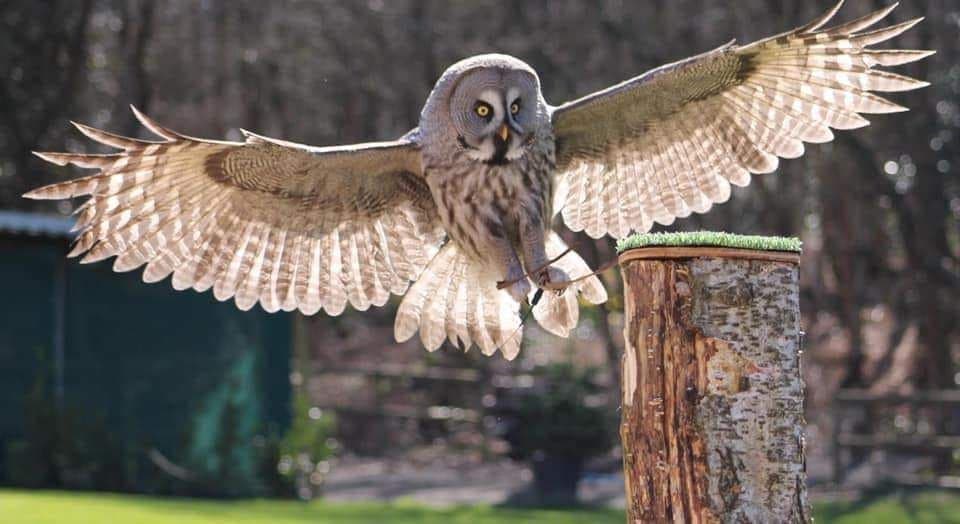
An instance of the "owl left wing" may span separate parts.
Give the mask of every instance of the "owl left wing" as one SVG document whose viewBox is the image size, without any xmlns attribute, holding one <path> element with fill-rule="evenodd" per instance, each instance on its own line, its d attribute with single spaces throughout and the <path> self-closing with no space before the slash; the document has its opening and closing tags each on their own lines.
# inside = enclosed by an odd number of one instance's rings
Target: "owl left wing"
<svg viewBox="0 0 960 524">
<path fill-rule="evenodd" d="M 76 210 L 78 234 L 70 256 L 84 255 L 83 262 L 93 262 L 115 256 L 113 269 L 126 272 L 145 265 L 143 281 L 155 282 L 170 276 L 175 289 L 209 290 L 220 300 L 234 298 L 238 307 L 245 310 L 259 302 L 266 311 L 298 309 L 308 315 L 323 309 L 330 315 L 340 315 L 348 302 L 359 311 L 386 303 L 390 294 L 403 294 L 433 256 L 445 236 L 434 203 L 422 175 L 419 146 L 414 133 L 397 141 L 326 147 L 312 147 L 247 133 L 245 142 L 228 142 L 193 138 L 171 131 L 134 110 L 143 125 L 165 140 L 146 141 L 115 135 L 76 123 L 79 130 L 93 140 L 121 151 L 109 154 L 37 153 L 41 158 L 56 164 L 98 169 L 99 173 L 33 190 L 24 196 L 36 199 L 63 199 L 81 196 L 90 197 Z"/>
<path fill-rule="evenodd" d="M 713 51 L 655 69 L 640 76 L 556 108 L 552 116 L 557 147 L 558 187 L 554 203 L 570 229 L 585 232 L 595 238 L 608 234 L 620 238 L 632 231 L 647 231 L 655 221 L 666 225 L 693 212 L 705 212 L 714 204 L 729 199 L 731 184 L 748 185 L 751 173 L 769 173 L 778 167 L 778 157 L 797 158 L 805 152 L 803 142 L 823 143 L 833 139 L 831 129 L 855 129 L 869 124 L 859 113 L 887 113 L 907 110 L 870 92 L 909 91 L 929 84 L 873 67 L 905 64 L 929 56 L 933 51 L 867 49 L 907 31 L 922 18 L 875 30 L 866 30 L 891 12 L 896 4 L 856 20 L 820 31 L 842 5 L 842 0 L 833 9 L 803 27 L 741 47 L 731 43 Z"/>
</svg>

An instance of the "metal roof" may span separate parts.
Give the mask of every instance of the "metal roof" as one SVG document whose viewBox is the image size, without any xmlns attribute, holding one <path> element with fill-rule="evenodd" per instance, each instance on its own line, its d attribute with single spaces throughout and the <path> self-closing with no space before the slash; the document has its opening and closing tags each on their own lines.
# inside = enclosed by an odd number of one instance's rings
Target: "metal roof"
<svg viewBox="0 0 960 524">
<path fill-rule="evenodd" d="M 75 222 L 73 217 L 58 215 L 6 210 L 0 210 L 0 234 L 35 236 L 43 236 L 61 238 L 71 238 L 75 235 L 70 231 Z"/>
</svg>

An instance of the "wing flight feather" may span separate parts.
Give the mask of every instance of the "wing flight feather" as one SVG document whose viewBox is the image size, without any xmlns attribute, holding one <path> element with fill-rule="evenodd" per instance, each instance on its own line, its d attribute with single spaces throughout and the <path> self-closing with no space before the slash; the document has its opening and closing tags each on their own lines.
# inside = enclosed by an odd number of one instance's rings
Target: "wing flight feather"
<svg viewBox="0 0 960 524">
<path fill-rule="evenodd" d="M 893 11 L 896 4 L 835 27 L 822 29 L 840 9 L 842 1 L 806 26 L 743 46 L 728 44 L 713 51 L 655 69 L 638 77 L 555 108 L 553 118 L 557 144 L 558 190 L 554 208 L 560 211 L 567 226 L 596 238 L 607 234 L 620 238 L 632 231 L 647 231 L 654 223 L 669 224 L 694 212 L 702 212 L 730 197 L 730 185 L 748 185 L 751 174 L 773 172 L 781 158 L 796 158 L 804 153 L 804 142 L 821 143 L 834 139 L 831 129 L 855 129 L 869 124 L 859 113 L 889 113 L 907 110 L 873 92 L 901 92 L 924 87 L 929 83 L 875 68 L 900 65 L 926 58 L 934 51 L 867 48 L 894 38 L 919 23 L 920 18 L 877 29 L 869 29 Z"/>
<path fill-rule="evenodd" d="M 77 130 L 95 141 L 122 151 L 110 154 L 39 153 L 39 157 L 59 165 L 69 164 L 100 170 L 97 174 L 33 190 L 24 196 L 36 199 L 62 199 L 84 196 L 90 197 L 76 210 L 78 234 L 70 256 L 83 256 L 82 262 L 93 262 L 116 256 L 114 270 L 128 271 L 144 266 L 143 280 L 154 283 L 171 275 L 175 289 L 211 290 L 218 300 L 234 299 L 241 310 L 259 303 L 266 311 L 295 310 L 311 315 L 322 309 L 335 316 L 349 303 L 359 310 L 386 303 L 391 293 L 402 294 L 437 251 L 444 235 L 436 215 L 435 206 L 421 175 L 417 145 L 410 140 L 349 146 L 316 148 L 246 133 L 245 143 L 194 139 L 166 128 L 134 109 L 141 124 L 164 140 L 147 141 L 120 136 L 77 123 Z"/>
</svg>

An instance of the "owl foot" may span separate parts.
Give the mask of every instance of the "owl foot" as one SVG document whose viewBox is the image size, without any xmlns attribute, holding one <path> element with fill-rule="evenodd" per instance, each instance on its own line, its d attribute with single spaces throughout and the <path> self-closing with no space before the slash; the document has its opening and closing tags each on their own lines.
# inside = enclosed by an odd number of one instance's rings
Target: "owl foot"
<svg viewBox="0 0 960 524">
<path fill-rule="evenodd" d="M 562 270 L 551 266 L 547 266 L 537 276 L 537 283 L 539 288 L 552 290 L 562 294 L 569 284 L 570 280 L 569 276 Z"/>
<path fill-rule="evenodd" d="M 522 276 L 520 279 L 509 284 L 501 285 L 505 283 L 498 283 L 498 288 L 504 289 L 518 302 L 522 304 L 528 303 L 528 296 L 532 289 L 531 285 L 528 279 Z"/>
</svg>

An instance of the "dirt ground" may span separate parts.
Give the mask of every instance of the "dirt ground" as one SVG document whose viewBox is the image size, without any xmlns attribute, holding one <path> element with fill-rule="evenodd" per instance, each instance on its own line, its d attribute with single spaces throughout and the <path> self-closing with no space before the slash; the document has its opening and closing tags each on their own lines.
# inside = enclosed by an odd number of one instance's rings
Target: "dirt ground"
<svg viewBox="0 0 960 524">
<path fill-rule="evenodd" d="M 509 500 L 522 503 L 533 476 L 529 468 L 506 459 L 486 461 L 474 457 L 459 455 L 438 455 L 425 460 L 350 457 L 341 457 L 328 476 L 324 491 L 324 500 L 347 501 L 374 500 L 389 501 L 402 499 L 432 506 L 450 506 L 464 504 L 499 504 Z M 624 507 L 623 476 L 618 472 L 610 473 L 593 471 L 589 468 L 579 486 L 578 497 L 582 504 Z"/>
<path fill-rule="evenodd" d="M 522 503 L 529 499 L 528 493 L 532 480 L 532 473 L 528 467 L 505 458 L 485 458 L 474 453 L 459 453 L 448 448 L 429 446 L 394 458 L 346 456 L 338 458 L 326 480 L 322 497 L 331 501 L 386 501 L 405 500 L 436 507 L 475 504 Z M 830 484 L 829 455 L 814 447 L 808 455 L 809 496 L 813 502 L 856 498 L 858 491 L 872 484 L 871 480 L 882 474 L 884 462 L 867 461 L 852 469 L 843 490 Z M 617 456 L 589 463 L 578 489 L 578 500 L 582 504 L 620 508 L 624 507 L 624 486 Z"/>
</svg>

